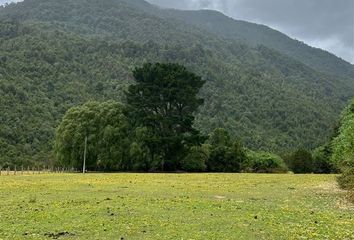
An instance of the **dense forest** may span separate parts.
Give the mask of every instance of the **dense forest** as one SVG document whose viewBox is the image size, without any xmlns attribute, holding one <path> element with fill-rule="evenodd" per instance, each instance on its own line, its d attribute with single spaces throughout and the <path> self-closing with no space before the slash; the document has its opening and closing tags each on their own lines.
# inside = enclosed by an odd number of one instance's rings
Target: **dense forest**
<svg viewBox="0 0 354 240">
<path fill-rule="evenodd" d="M 169 62 L 182 64 L 206 81 L 199 94 L 206 101 L 197 110 L 194 127 L 209 136 L 215 129 L 226 128 L 232 139 L 239 139 L 248 149 L 270 151 L 282 154 L 300 148 L 313 149 L 328 141 L 341 111 L 354 93 L 354 67 L 326 52 L 316 49 L 306 51 L 310 47 L 284 36 L 280 37 L 289 45 L 276 44 L 280 33 L 254 24 L 235 21 L 215 13 L 188 11 L 188 19 L 183 12 L 159 9 L 143 1 L 106 0 L 102 1 L 84 0 L 27 0 L 0 8 L 0 160 L 1 165 L 43 163 L 50 164 L 55 160 L 54 149 L 55 130 L 61 121 L 66 111 L 72 107 L 80 106 L 88 101 L 106 101 L 125 102 L 125 92 L 133 82 L 132 70 L 148 62 Z M 200 16 L 217 26 L 224 20 L 230 24 L 224 26 L 234 29 L 234 33 L 218 27 L 218 33 L 202 25 Z M 259 36 L 247 35 L 251 32 L 257 32 Z M 250 38 L 258 40 L 251 43 Z M 193 154 L 200 154 L 200 149 Z M 262 41 L 266 35 L 268 40 Z"/>
</svg>

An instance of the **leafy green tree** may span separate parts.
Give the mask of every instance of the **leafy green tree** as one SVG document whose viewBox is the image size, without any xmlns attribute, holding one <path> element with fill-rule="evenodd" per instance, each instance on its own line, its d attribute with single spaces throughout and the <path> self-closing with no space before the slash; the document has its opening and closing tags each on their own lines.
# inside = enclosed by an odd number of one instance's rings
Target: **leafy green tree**
<svg viewBox="0 0 354 240">
<path fill-rule="evenodd" d="M 129 145 L 128 132 L 128 123 L 126 118 L 123 113 L 123 106 L 119 103 L 111 101 L 102 103 L 96 102 L 90 102 L 78 107 L 74 107 L 68 110 L 56 131 L 56 138 L 55 147 L 56 155 L 60 165 L 70 167 L 81 168 L 83 163 L 84 143 L 87 136 L 87 158 L 86 165 L 88 169 L 117 170 L 130 170 L 127 150 Z"/>
<path fill-rule="evenodd" d="M 151 158 L 151 153 L 146 143 L 150 137 L 148 129 L 143 127 L 137 127 L 134 131 L 134 135 L 131 140 L 131 143 L 129 152 L 130 156 L 130 160 L 132 164 L 132 170 L 139 171 L 145 171 L 145 172 L 149 171 L 156 170 L 157 166 L 156 162 L 150 161 L 154 158 Z"/>
<path fill-rule="evenodd" d="M 199 98 L 198 94 L 204 83 L 202 79 L 194 73 L 190 72 L 183 66 L 176 64 L 146 63 L 143 67 L 135 69 L 133 73 L 136 83 L 130 86 L 126 94 L 128 106 L 128 111 L 131 121 L 136 121 L 135 125 L 147 128 L 151 135 L 145 142 L 151 153 L 153 159 L 156 155 L 161 157 L 161 170 L 175 170 L 179 168 L 181 159 L 185 156 L 187 146 L 198 145 L 202 143 L 203 139 L 197 130 L 193 128 L 194 114 L 203 102 L 203 99 Z"/>
<path fill-rule="evenodd" d="M 209 140 L 210 148 L 210 156 L 207 162 L 208 170 L 212 172 L 240 172 L 241 168 L 241 164 L 246 160 L 246 154 L 243 147 L 239 141 L 232 141 L 230 135 L 225 129 L 220 128 L 215 130 L 211 135 Z"/>
<path fill-rule="evenodd" d="M 314 171 L 316 173 L 325 174 L 334 173 L 338 172 L 338 168 L 336 167 L 334 163 L 331 159 L 332 153 L 332 148 L 329 143 L 325 145 L 317 148 L 313 151 Z"/>
<path fill-rule="evenodd" d="M 181 166 L 182 164 L 182 170 L 189 172 L 202 172 L 206 171 L 207 167 L 206 164 L 209 158 L 210 153 L 208 147 L 204 145 L 202 146 L 195 146 L 190 149 L 187 155 L 182 161 Z"/>
<path fill-rule="evenodd" d="M 349 106 L 345 110 L 342 115 L 340 123 L 340 127 L 338 132 L 338 136 L 333 139 L 332 144 L 333 152 L 332 159 L 335 164 L 336 163 L 342 172 L 342 176 L 338 179 L 340 184 L 343 188 L 354 189 L 354 99 Z"/>
</svg>

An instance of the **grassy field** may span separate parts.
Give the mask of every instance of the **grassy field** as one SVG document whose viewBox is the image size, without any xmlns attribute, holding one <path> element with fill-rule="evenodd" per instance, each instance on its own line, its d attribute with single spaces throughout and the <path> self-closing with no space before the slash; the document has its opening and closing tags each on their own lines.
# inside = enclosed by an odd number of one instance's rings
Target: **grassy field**
<svg viewBox="0 0 354 240">
<path fill-rule="evenodd" d="M 0 239 L 165 239 L 354 239 L 354 208 L 344 200 L 345 193 L 336 188 L 334 175 L 267 175 L 245 174 L 72 174 L 48 174 L 46 175 L 16 176 L 0 176 Z"/>
</svg>

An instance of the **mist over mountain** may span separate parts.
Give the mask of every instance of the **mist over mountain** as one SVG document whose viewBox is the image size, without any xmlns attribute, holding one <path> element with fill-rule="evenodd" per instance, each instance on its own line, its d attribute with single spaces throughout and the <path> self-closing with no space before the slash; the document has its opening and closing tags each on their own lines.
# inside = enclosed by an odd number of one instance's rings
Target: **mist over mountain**
<svg viewBox="0 0 354 240">
<path fill-rule="evenodd" d="M 218 127 L 224 127 L 241 140 L 250 148 L 285 152 L 298 147 L 313 148 L 324 142 L 330 136 L 339 114 L 354 92 L 354 66 L 323 50 L 312 48 L 265 26 L 234 20 L 214 11 L 185 11 L 160 9 L 142 0 L 60 0 L 27 0 L 0 8 L 0 103 L 0 163 L 46 160 L 52 159 L 52 144 L 56 127 L 67 109 L 90 100 L 111 100 L 124 101 L 124 91 L 133 81 L 131 70 L 147 62 L 176 62 L 201 75 L 207 82 L 201 94 L 205 99 L 205 103 L 198 112 L 196 126 L 206 134 Z"/>
<path fill-rule="evenodd" d="M 208 9 L 220 11 L 227 15 L 236 19 L 262 24 L 278 30 L 292 37 L 303 41 L 311 46 L 327 50 L 333 53 L 349 62 L 354 63 L 354 1 L 350 0 L 343 0 L 339 1 L 329 0 L 268 0 L 266 1 L 260 0 L 171 0 L 167 1 L 163 0 L 148 0 L 150 2 L 166 8 L 174 8 L 188 10 Z"/>
</svg>

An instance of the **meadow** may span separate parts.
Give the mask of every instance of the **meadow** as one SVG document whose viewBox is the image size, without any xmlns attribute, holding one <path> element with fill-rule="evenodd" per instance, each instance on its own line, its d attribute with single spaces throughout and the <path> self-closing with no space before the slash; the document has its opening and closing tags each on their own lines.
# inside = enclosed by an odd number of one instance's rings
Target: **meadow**
<svg viewBox="0 0 354 240">
<path fill-rule="evenodd" d="M 299 175 L 283 174 L 279 175 L 235 174 L 122 174 L 56 174 L 0 176 L 0 239 L 153 239 L 302 239 L 354 239 L 354 207 L 345 201 L 345 192 L 338 189 L 335 175 Z"/>
</svg>

